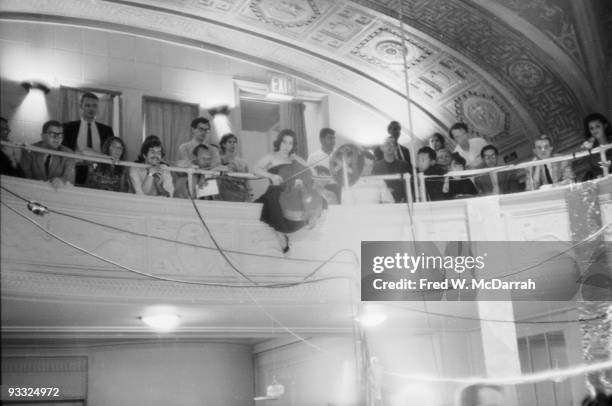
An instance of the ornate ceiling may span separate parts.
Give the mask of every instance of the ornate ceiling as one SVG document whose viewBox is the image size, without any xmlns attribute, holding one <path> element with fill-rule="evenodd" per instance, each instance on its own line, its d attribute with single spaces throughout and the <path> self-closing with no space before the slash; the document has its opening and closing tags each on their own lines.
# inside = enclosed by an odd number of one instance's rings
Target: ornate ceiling
<svg viewBox="0 0 612 406">
<path fill-rule="evenodd" d="M 603 70 L 602 50 L 584 47 L 598 29 L 583 25 L 595 14 L 588 4 L 567 0 L 404 0 L 401 9 L 403 24 L 399 24 L 400 4 L 397 0 L 355 1 L 307 0 L 40 0 L 5 0 L 1 5 L 3 18 L 65 23 L 113 30 L 182 43 L 248 61 L 296 76 L 354 100 L 390 118 L 408 123 L 405 99 L 404 51 L 416 137 L 423 139 L 433 130 L 444 131 L 455 121 L 466 121 L 475 134 L 487 137 L 506 153 L 517 151 L 520 156 L 530 149 L 526 141 L 541 132 L 549 133 L 556 139 L 559 150 L 568 149 L 580 143 L 581 119 L 587 112 L 603 109 L 601 89 L 596 85 Z"/>
</svg>

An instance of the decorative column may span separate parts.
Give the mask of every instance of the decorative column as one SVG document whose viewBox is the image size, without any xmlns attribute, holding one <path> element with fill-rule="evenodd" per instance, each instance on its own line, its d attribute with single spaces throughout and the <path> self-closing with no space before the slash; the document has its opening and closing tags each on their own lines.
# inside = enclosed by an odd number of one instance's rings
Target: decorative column
<svg viewBox="0 0 612 406">
<path fill-rule="evenodd" d="M 579 314 L 581 319 L 586 320 L 581 323 L 583 358 L 588 363 L 610 359 L 612 354 L 612 278 L 604 234 L 575 248 L 576 259 L 581 268 L 581 292 L 584 302 L 579 303 Z M 585 240 L 601 229 L 602 225 L 602 215 L 598 197 L 600 192 L 598 185 L 592 182 L 580 184 L 568 191 L 566 195 L 566 200 L 570 218 L 571 241 L 580 242 Z M 587 375 L 587 384 L 591 389 L 608 391 L 612 390 L 612 371 L 601 371 Z"/>
</svg>

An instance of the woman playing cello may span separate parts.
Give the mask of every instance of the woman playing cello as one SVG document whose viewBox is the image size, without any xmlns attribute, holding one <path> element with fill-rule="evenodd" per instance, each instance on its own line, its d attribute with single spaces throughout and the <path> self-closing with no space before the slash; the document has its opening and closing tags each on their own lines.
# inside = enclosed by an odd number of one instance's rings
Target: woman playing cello
<svg viewBox="0 0 612 406">
<path fill-rule="evenodd" d="M 270 179 L 271 184 L 264 194 L 255 201 L 263 204 L 260 220 L 268 224 L 276 230 L 282 249 L 286 253 L 289 249 L 289 240 L 287 234 L 294 232 L 316 219 L 323 209 L 323 200 L 320 195 L 313 190 L 311 172 L 304 160 L 295 154 L 296 146 L 296 134 L 291 130 L 285 129 L 280 131 L 274 143 L 274 152 L 263 157 L 256 165 L 253 171 L 256 175 Z"/>
</svg>

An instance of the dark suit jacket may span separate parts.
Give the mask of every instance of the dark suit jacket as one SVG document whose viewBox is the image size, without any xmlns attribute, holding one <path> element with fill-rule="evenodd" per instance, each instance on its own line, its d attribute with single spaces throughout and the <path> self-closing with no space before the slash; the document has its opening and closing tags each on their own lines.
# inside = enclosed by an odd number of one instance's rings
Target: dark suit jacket
<svg viewBox="0 0 612 406">
<path fill-rule="evenodd" d="M 64 135 L 62 144 L 66 147 L 74 151 L 76 148 L 77 140 L 80 128 L 81 120 L 69 122 L 63 124 L 64 130 Z M 115 135 L 112 128 L 104 124 L 97 122 L 95 122 L 100 139 L 100 146 L 102 147 L 107 139 Z"/>
<path fill-rule="evenodd" d="M 527 179 L 526 190 L 536 190 L 546 183 L 544 165 L 535 166 L 527 168 Z M 569 165 L 569 161 L 563 161 L 559 162 L 554 162 L 549 164 L 550 169 L 549 170 L 553 183 L 556 184 L 564 180 L 564 174 L 565 170 Z M 560 156 L 557 154 L 552 154 L 553 157 Z M 531 161 L 536 161 L 539 159 L 535 158 Z"/>
<path fill-rule="evenodd" d="M 398 160 L 397 159 L 390 163 L 383 159 L 375 161 L 372 172 L 373 175 L 400 174 L 409 173 L 411 169 L 409 162 Z M 389 188 L 396 203 L 402 202 L 406 202 L 407 198 L 405 181 L 402 175 L 401 179 L 393 180 L 384 180 L 388 188 Z"/>
<path fill-rule="evenodd" d="M 403 160 L 408 163 L 409 167 L 409 168 L 407 172 L 412 173 L 412 167 L 409 149 L 406 147 L 398 143 L 398 147 L 401 151 L 401 155 L 402 154 L 404 158 Z M 380 146 L 378 146 L 374 149 L 374 153 L 376 161 L 383 160 L 384 155 Z M 400 155 L 398 150 L 396 153 L 396 159 L 401 159 Z"/>
<path fill-rule="evenodd" d="M 427 195 L 427 201 L 433 201 L 443 200 L 447 197 L 442 191 L 444 183 L 444 176 L 438 176 L 440 177 L 426 178 L 425 181 L 425 187 Z M 444 175 L 446 171 L 442 166 L 438 164 L 434 164 L 424 171 L 424 175 Z"/>
<path fill-rule="evenodd" d="M 23 177 L 24 175 L 20 165 L 19 163 L 16 168 L 12 166 L 11 160 L 4 152 L 0 150 L 0 174 L 19 177 Z"/>
<path fill-rule="evenodd" d="M 497 177 L 499 189 L 501 194 L 516 193 L 524 190 L 520 183 L 517 173 L 513 171 L 507 171 L 497 172 Z M 493 192 L 493 187 L 489 173 L 475 177 L 475 184 L 483 195 L 491 195 Z"/>
<path fill-rule="evenodd" d="M 55 178 L 59 178 L 66 182 L 75 183 L 75 163 L 73 159 L 65 157 L 54 155 L 50 162 L 49 173 L 46 174 L 44 162 L 47 154 L 40 152 L 28 151 L 24 151 L 21 160 L 21 166 L 26 177 L 30 179 L 49 181 Z M 32 145 L 41 148 L 45 148 L 45 144 L 42 140 Z M 59 151 L 68 152 L 73 152 L 64 146 L 60 146 Z"/>
</svg>

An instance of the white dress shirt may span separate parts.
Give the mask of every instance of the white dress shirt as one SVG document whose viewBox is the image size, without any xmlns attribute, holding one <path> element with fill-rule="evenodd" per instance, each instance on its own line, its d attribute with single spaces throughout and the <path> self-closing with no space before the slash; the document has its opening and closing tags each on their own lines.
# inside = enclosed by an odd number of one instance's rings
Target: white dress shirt
<svg viewBox="0 0 612 406">
<path fill-rule="evenodd" d="M 97 152 L 101 152 L 102 151 L 99 133 L 98 132 L 97 126 L 93 120 L 91 123 L 92 147 L 88 149 L 87 143 L 88 121 L 82 118 L 80 124 L 76 147 L 77 151 L 81 152 L 89 150 L 93 150 Z"/>
</svg>

